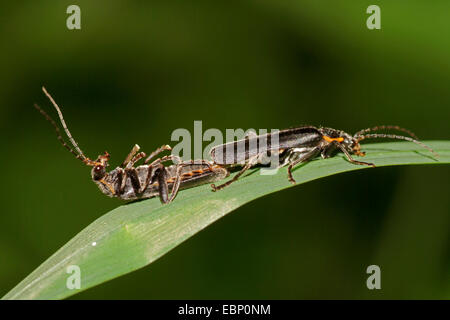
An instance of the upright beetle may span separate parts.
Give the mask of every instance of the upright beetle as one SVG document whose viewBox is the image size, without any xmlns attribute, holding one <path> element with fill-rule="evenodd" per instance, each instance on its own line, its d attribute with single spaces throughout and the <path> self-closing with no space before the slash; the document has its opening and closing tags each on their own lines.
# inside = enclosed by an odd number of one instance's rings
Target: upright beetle
<svg viewBox="0 0 450 320">
<path fill-rule="evenodd" d="M 239 165 L 243 167 L 239 173 L 227 182 L 218 186 L 211 184 L 214 191 L 222 189 L 239 179 L 242 174 L 254 165 L 261 164 L 268 154 L 277 153 L 279 160 L 279 166 L 288 165 L 288 179 L 295 184 L 291 169 L 296 165 L 310 160 L 320 154 L 322 158 L 328 158 L 332 156 L 339 150 L 344 153 L 350 163 L 375 167 L 373 163 L 354 160 L 351 154 L 364 157 L 365 153 L 361 151 L 360 141 L 371 138 L 389 138 L 413 142 L 431 151 L 434 155 L 438 156 L 431 148 L 420 142 L 413 132 L 398 126 L 383 125 L 361 130 L 352 136 L 344 131 L 323 127 L 306 126 L 282 130 L 274 133 L 250 136 L 244 139 L 220 145 L 213 148 L 210 153 L 212 159 L 212 163 L 226 167 Z M 410 137 L 391 134 L 368 133 L 375 131 L 393 129 L 407 133 Z"/>
</svg>

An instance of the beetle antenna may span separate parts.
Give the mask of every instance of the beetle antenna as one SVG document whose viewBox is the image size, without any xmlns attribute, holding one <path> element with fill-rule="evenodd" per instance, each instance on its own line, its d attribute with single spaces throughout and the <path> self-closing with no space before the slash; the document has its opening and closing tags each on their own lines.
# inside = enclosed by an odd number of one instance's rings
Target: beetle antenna
<svg viewBox="0 0 450 320">
<path fill-rule="evenodd" d="M 62 125 L 66 134 L 70 141 L 73 146 L 77 152 L 76 152 L 67 144 L 63 138 L 60 130 L 55 121 L 41 108 L 36 104 L 34 104 L 34 107 L 52 124 L 56 131 L 58 139 L 66 149 L 76 156 L 76 158 L 82 160 L 86 164 L 91 164 L 91 160 L 86 157 L 76 142 L 73 138 L 64 120 L 61 110 L 52 97 L 43 86 L 42 88 L 43 92 L 49 99 L 57 111 Z"/>
<path fill-rule="evenodd" d="M 419 138 L 411 131 L 405 128 L 395 125 L 380 125 L 374 127 L 361 130 L 354 134 L 355 137 L 361 136 L 362 134 L 370 132 L 375 131 L 390 129 L 401 131 L 408 134 L 409 135 L 413 138 L 417 140 L 419 140 Z"/>
<path fill-rule="evenodd" d="M 78 159 L 83 160 L 81 155 L 80 155 L 73 150 L 64 140 L 61 134 L 61 132 L 54 120 L 39 106 L 36 104 L 34 104 L 34 106 L 46 119 L 46 120 L 50 122 L 55 129 L 57 136 L 57 138 L 65 148 L 77 157 Z"/>
<path fill-rule="evenodd" d="M 410 137 L 401 136 L 397 135 L 389 134 L 365 134 L 367 135 L 362 135 L 356 136 L 355 134 L 355 139 L 356 137 L 358 143 L 363 140 L 367 139 L 376 138 L 387 138 L 399 140 L 403 140 L 407 141 L 412 142 L 430 151 L 435 157 L 439 157 L 439 156 L 432 148 L 421 142 L 417 140 Z"/>
</svg>

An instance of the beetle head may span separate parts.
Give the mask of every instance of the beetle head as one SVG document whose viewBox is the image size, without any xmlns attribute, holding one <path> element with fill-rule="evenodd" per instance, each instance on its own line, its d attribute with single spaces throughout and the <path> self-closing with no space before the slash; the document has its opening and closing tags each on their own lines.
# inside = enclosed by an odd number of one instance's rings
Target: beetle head
<svg viewBox="0 0 450 320">
<path fill-rule="evenodd" d="M 90 161 L 86 164 L 93 167 L 91 171 L 91 175 L 93 180 L 98 181 L 102 179 L 106 176 L 106 167 L 110 165 L 109 164 L 108 162 L 110 158 L 110 155 L 105 151 L 104 155 L 99 155 L 97 159 L 94 161 Z"/>
</svg>

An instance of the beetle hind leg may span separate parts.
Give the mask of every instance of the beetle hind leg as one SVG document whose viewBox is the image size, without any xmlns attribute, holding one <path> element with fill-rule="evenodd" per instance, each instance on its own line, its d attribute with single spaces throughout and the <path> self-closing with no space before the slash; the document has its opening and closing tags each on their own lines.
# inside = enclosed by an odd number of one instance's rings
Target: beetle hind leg
<svg viewBox="0 0 450 320">
<path fill-rule="evenodd" d="M 214 185 L 216 184 L 211 184 L 211 186 L 214 192 L 222 189 L 228 186 L 239 179 L 239 177 L 243 175 L 246 171 L 256 164 L 257 158 L 257 156 L 250 159 L 249 160 L 241 170 L 238 174 L 237 174 L 230 180 L 225 183 L 222 184 L 218 186 Z"/>
</svg>

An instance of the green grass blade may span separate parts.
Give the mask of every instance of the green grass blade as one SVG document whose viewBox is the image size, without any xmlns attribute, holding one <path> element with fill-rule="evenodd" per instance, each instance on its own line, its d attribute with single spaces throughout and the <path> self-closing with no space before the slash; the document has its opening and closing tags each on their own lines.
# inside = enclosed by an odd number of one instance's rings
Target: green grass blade
<svg viewBox="0 0 450 320">
<path fill-rule="evenodd" d="M 41 265 L 6 295 L 2 299 L 59 299 L 68 297 L 76 293 L 146 266 L 168 252 L 179 244 L 231 211 L 257 198 L 293 186 L 287 181 L 287 168 L 281 168 L 276 175 L 261 175 L 255 169 L 230 187 L 215 193 L 206 185 L 182 191 L 174 202 L 168 205 L 161 205 L 158 198 L 123 205 L 102 216 L 83 230 Z M 412 143 L 384 143 L 364 145 L 364 150 L 368 152 L 363 161 L 373 162 L 379 166 L 430 164 L 450 164 L 450 141 L 431 141 L 427 142 L 441 157 L 434 159 L 428 151 Z M 355 170 L 377 170 L 364 166 L 353 165 L 347 162 L 341 153 L 327 160 L 317 159 L 297 168 L 294 172 L 294 176 L 299 184 L 334 174 Z M 71 275 L 66 272 L 69 265 L 78 265 L 81 271 L 81 289 L 69 290 L 66 286 L 67 278 Z"/>
</svg>

